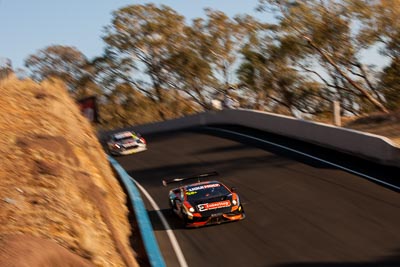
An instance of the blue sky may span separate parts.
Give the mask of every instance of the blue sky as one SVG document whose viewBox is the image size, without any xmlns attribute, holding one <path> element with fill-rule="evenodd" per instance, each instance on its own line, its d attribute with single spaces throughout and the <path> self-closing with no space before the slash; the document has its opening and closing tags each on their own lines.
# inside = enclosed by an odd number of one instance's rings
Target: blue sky
<svg viewBox="0 0 400 267">
<path fill-rule="evenodd" d="M 254 11 L 259 0 L 181 0 L 147 1 L 109 0 L 23 0 L 0 0 L 0 57 L 12 59 L 14 69 L 21 68 L 26 57 L 47 46 L 55 44 L 73 46 L 82 52 L 89 58 L 101 55 L 104 43 L 101 39 L 103 28 L 111 22 L 111 12 L 116 10 L 123 6 L 134 4 L 142 4 L 151 2 L 157 4 L 166 4 L 188 19 L 204 16 L 204 8 L 208 7 L 225 12 L 229 16 L 246 13 L 260 18 L 268 16 Z"/>
</svg>

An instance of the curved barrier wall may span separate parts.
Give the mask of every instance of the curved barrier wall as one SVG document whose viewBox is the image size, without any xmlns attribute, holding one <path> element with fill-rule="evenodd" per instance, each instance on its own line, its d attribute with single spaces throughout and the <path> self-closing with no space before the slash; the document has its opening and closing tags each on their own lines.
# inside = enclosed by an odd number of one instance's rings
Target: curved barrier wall
<svg viewBox="0 0 400 267">
<path fill-rule="evenodd" d="M 238 109 L 236 110 L 225 110 L 214 112 L 207 112 L 181 118 L 167 121 L 137 126 L 131 127 L 128 129 L 137 131 L 143 134 L 182 129 L 184 128 L 217 124 L 230 124 L 243 126 L 253 128 L 315 144 L 378 162 L 387 165 L 400 167 L 400 148 L 395 146 L 389 139 L 380 136 L 320 123 L 317 123 L 269 113 L 250 110 Z"/>
<path fill-rule="evenodd" d="M 276 134 L 293 138 L 336 150 L 382 163 L 382 164 L 400 167 L 400 148 L 395 146 L 389 139 L 379 136 L 320 123 L 317 123 L 269 113 L 250 110 L 238 109 L 236 110 L 224 110 L 216 112 L 207 112 L 195 115 L 167 121 L 131 127 L 124 130 L 133 130 L 144 134 L 176 130 L 199 126 L 204 126 L 216 124 L 225 124 L 238 125 L 257 129 Z M 109 160 L 120 176 L 129 194 L 133 206 L 145 247 L 151 266 L 157 266 L 164 267 L 165 265 L 154 236 L 150 221 L 138 190 L 131 180 L 129 175 L 125 171 L 111 156 Z M 100 139 L 105 140 L 105 135 L 120 131 L 116 130 L 100 134 Z"/>
<path fill-rule="evenodd" d="M 120 177 L 129 196 L 132 203 L 133 209 L 135 213 L 136 220 L 140 231 L 143 242 L 151 267 L 166 267 L 165 263 L 160 251 L 155 237 L 153 231 L 152 226 L 140 194 L 137 188 L 134 184 L 130 176 L 126 172 L 118 163 L 116 160 L 109 156 L 108 155 L 108 159 L 111 164 Z"/>
</svg>

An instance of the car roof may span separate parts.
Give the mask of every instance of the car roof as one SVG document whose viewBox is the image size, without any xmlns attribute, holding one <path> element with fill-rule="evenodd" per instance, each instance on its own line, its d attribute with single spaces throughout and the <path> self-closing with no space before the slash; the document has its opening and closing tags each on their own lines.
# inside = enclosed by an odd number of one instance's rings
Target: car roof
<svg viewBox="0 0 400 267">
<path fill-rule="evenodd" d="M 128 131 L 124 131 L 124 132 L 115 133 L 113 136 L 118 139 L 122 138 L 131 137 L 132 137 L 133 133 L 133 132 Z"/>
</svg>

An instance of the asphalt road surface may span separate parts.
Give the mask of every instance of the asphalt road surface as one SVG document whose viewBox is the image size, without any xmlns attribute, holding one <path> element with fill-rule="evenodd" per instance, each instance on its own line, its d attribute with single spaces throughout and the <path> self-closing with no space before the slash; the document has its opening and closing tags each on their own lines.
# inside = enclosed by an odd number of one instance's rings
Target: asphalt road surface
<svg viewBox="0 0 400 267">
<path fill-rule="evenodd" d="M 127 171 L 153 198 L 168 222 L 178 242 L 188 266 L 267 266 L 288 267 L 319 266 L 339 267 L 348 266 L 400 266 L 400 194 L 397 190 L 309 157 L 255 140 L 212 129 L 199 129 L 144 136 L 148 142 L 148 151 L 116 158 Z M 220 175 L 217 179 L 229 186 L 235 186 L 241 198 L 247 218 L 242 221 L 186 230 L 168 208 L 168 192 L 174 185 L 162 187 L 161 178 L 188 176 L 216 170 Z M 392 183 L 400 181 L 400 171 L 396 168 L 388 168 L 333 152 L 283 138 L 247 129 L 229 128 L 230 129 L 293 148 L 367 175 Z M 179 266 L 178 259 L 157 213 L 143 196 L 161 250 L 167 266 Z"/>
</svg>

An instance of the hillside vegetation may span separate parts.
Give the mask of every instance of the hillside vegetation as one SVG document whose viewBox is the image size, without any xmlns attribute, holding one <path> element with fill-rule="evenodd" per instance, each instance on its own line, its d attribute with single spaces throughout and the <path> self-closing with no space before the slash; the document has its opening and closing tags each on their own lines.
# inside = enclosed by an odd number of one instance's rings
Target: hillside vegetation
<svg viewBox="0 0 400 267">
<path fill-rule="evenodd" d="M 344 127 L 356 130 L 370 133 L 383 136 L 389 138 L 395 145 L 400 147 L 400 109 L 399 111 L 386 114 L 378 113 L 354 119 L 351 120 L 344 124 Z"/>
<path fill-rule="evenodd" d="M 129 243 L 131 233 L 127 215 L 126 198 L 108 163 L 105 155 L 89 123 L 80 113 L 76 105 L 67 92 L 63 83 L 57 80 L 47 80 L 39 84 L 29 80 L 22 81 L 12 77 L 0 81 L 0 132 L 1 136 L 0 141 L 0 266 L 25 266 L 30 267 L 49 266 L 139 266 Z M 388 114 L 377 114 L 352 120 L 344 125 L 345 127 L 386 136 L 400 146 L 400 116 L 398 111 Z"/>
<path fill-rule="evenodd" d="M 0 266 L 118 266 L 138 266 L 128 240 L 131 234 L 125 195 L 111 169 L 104 153 L 89 122 L 81 115 L 75 103 L 70 97 L 62 83 L 55 80 L 48 80 L 39 84 L 29 80 L 21 81 L 13 78 L 0 81 L 0 163 Z"/>
</svg>

